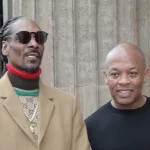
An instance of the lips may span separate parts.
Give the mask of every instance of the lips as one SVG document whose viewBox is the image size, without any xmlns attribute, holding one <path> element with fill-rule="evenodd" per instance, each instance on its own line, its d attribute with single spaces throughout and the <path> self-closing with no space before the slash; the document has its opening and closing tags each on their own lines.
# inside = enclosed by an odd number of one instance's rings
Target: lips
<svg viewBox="0 0 150 150">
<path fill-rule="evenodd" d="M 119 96 L 124 98 L 128 97 L 132 94 L 133 90 L 131 89 L 119 89 L 118 91 L 117 89 L 117 94 L 118 92 Z"/>
<path fill-rule="evenodd" d="M 35 52 L 31 52 L 33 53 L 27 53 L 26 56 L 31 57 L 38 57 L 39 58 L 40 57 L 39 53 Z"/>
</svg>

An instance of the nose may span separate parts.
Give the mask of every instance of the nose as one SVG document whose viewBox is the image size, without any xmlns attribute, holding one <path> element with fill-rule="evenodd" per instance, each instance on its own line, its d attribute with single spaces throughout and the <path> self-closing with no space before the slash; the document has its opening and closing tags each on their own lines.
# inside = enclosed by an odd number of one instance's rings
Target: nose
<svg viewBox="0 0 150 150">
<path fill-rule="evenodd" d="M 36 40 L 34 36 L 32 36 L 30 42 L 29 41 L 28 46 L 34 48 L 35 49 L 39 47 L 39 45 Z"/>
<path fill-rule="evenodd" d="M 119 79 L 119 84 L 125 85 L 130 83 L 130 80 L 128 75 L 124 74 L 125 75 L 121 75 Z"/>
</svg>

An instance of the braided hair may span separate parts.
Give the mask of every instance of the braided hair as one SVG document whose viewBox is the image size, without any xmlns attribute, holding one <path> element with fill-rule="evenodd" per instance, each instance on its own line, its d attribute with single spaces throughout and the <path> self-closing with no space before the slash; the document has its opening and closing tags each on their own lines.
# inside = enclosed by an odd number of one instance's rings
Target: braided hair
<svg viewBox="0 0 150 150">
<path fill-rule="evenodd" d="M 0 77 L 4 75 L 4 74 L 7 70 L 6 67 L 6 63 L 7 65 L 8 61 L 7 57 L 2 54 L 2 42 L 6 36 L 8 36 L 12 34 L 13 33 L 12 28 L 13 23 L 20 19 L 24 18 L 26 17 L 20 16 L 16 17 L 15 17 L 6 21 L 3 25 L 0 30 Z"/>
</svg>

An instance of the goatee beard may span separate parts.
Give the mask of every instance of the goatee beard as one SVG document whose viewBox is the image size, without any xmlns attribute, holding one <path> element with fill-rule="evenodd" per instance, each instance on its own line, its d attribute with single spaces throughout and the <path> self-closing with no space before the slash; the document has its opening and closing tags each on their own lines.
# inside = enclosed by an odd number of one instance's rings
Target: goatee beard
<svg viewBox="0 0 150 150">
<path fill-rule="evenodd" d="M 27 67 L 23 66 L 18 68 L 21 69 L 19 70 L 29 73 L 35 73 L 39 70 L 39 66 L 33 67 L 35 66 Z"/>
</svg>

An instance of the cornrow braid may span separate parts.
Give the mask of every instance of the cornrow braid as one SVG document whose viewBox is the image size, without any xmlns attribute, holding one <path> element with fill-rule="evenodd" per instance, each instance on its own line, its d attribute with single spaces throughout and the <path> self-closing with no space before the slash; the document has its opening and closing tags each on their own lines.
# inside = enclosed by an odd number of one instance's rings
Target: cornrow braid
<svg viewBox="0 0 150 150">
<path fill-rule="evenodd" d="M 20 19 L 24 18 L 26 17 L 20 16 L 16 17 L 15 17 L 6 21 L 3 25 L 0 30 L 0 77 L 2 77 L 7 70 L 6 67 L 6 63 L 7 65 L 8 61 L 7 57 L 2 54 L 2 42 L 6 36 L 7 36 L 11 35 L 13 31 L 12 32 L 12 27 L 13 23 Z"/>
</svg>

